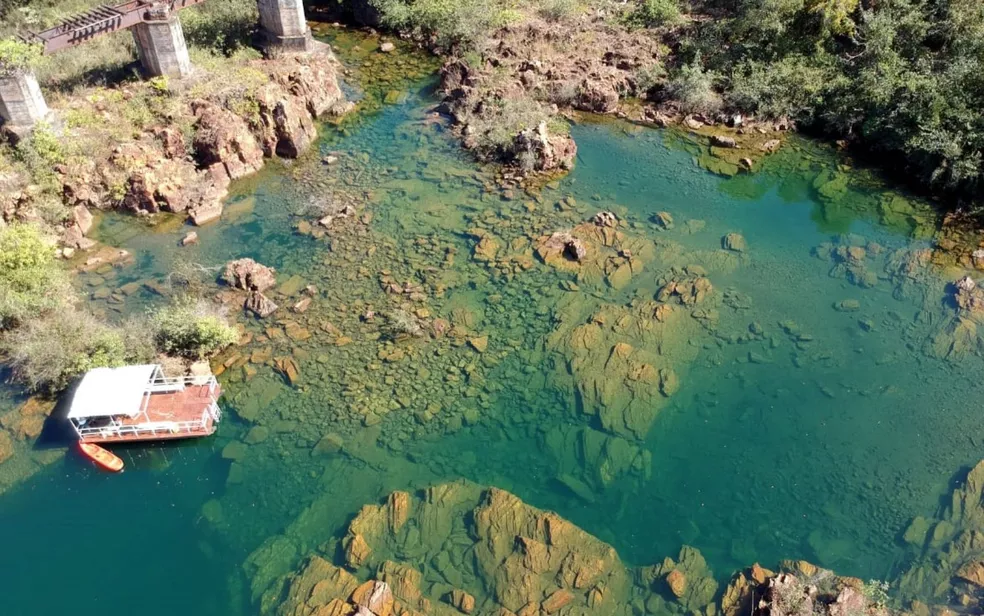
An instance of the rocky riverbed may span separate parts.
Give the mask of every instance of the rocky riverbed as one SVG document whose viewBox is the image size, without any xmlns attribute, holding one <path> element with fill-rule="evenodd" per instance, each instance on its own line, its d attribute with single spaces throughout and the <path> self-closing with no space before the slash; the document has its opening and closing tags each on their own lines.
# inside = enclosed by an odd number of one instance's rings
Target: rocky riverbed
<svg viewBox="0 0 984 616">
<path fill-rule="evenodd" d="M 869 583 L 824 572 L 895 579 L 896 537 L 920 511 L 925 523 L 906 533 L 922 548 L 941 521 L 957 526 L 953 513 L 931 521 L 943 478 L 979 455 L 979 420 L 970 406 L 981 349 L 976 329 L 982 308 L 973 239 L 948 230 L 933 240 L 937 222 L 928 206 L 886 189 L 828 152 L 797 140 L 762 162 L 762 172 L 719 179 L 694 167 L 709 146 L 687 135 L 618 122 L 576 125 L 581 161 L 569 176 L 520 187 L 462 156 L 451 125 L 437 114 L 426 83 L 405 77 L 431 71 L 433 58 L 383 50 L 379 37 L 343 39 L 336 44 L 363 114 L 324 129 L 305 157 L 268 166 L 233 184 L 217 224 L 191 228 L 166 213 L 139 218 L 107 212 L 91 235 L 126 252 L 126 260 L 94 264 L 77 279 L 94 310 L 117 319 L 191 286 L 224 303 L 242 326 L 242 340 L 212 363 L 224 385 L 226 418 L 216 438 L 163 452 L 151 471 L 135 463 L 124 480 L 178 481 L 161 510 L 188 523 L 181 556 L 158 549 L 188 571 L 219 571 L 231 599 L 214 602 L 216 615 L 263 605 L 270 614 L 351 613 L 359 606 L 382 613 L 660 613 L 745 614 L 762 601 L 841 613 L 882 609 Z M 3 413 L 0 447 L 28 448 L 45 412 L 30 402 Z M 56 449 L 0 461 L 4 488 L 23 478 L 19 465 L 62 458 Z M 906 596 L 939 606 L 977 596 L 958 585 L 931 602 L 915 583 Z M 70 459 L 43 479 L 54 483 L 92 480 Z M 906 557 L 934 589 L 948 576 L 916 560 L 913 546 Z M 815 562 L 821 570 L 801 562 L 729 572 L 786 558 Z M 967 566 L 972 552 L 961 551 L 946 571 Z M 27 488 L 4 496 L 29 500 Z"/>
<path fill-rule="evenodd" d="M 554 513 L 535 509 L 503 490 L 459 482 L 430 487 L 418 493 L 393 492 L 382 505 L 366 505 L 349 525 L 344 536 L 328 539 L 297 571 L 270 581 L 269 559 L 276 540 L 266 544 L 247 559 L 246 570 L 254 575 L 254 593 L 264 588 L 260 612 L 293 616 L 371 614 L 493 614 L 499 616 L 622 614 L 723 614 L 727 616 L 760 612 L 772 614 L 888 614 L 885 591 L 855 578 L 840 577 L 804 561 L 785 561 L 776 573 L 757 564 L 736 573 L 726 588 L 720 588 L 699 551 L 688 546 L 656 565 L 634 567 L 623 564 L 615 550 Z"/>
</svg>

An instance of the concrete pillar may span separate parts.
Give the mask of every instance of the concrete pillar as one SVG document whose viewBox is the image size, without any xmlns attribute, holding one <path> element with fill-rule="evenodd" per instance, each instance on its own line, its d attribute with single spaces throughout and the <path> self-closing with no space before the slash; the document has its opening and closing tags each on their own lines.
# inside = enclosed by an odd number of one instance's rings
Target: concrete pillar
<svg viewBox="0 0 984 616">
<path fill-rule="evenodd" d="M 257 0 L 258 8 L 265 46 L 272 49 L 287 51 L 308 51 L 311 46 L 311 34 L 307 23 L 302 0 Z"/>
<path fill-rule="evenodd" d="M 16 73 L 10 76 L 0 78 L 0 117 L 5 125 L 12 130 L 29 129 L 49 115 L 49 111 L 35 76 L 30 73 Z"/>
<path fill-rule="evenodd" d="M 164 6 L 157 10 L 148 10 L 148 21 L 137 24 L 132 29 L 141 62 L 147 74 L 154 76 L 183 77 L 191 74 L 192 68 L 180 21 L 176 13 L 171 15 Z"/>
</svg>

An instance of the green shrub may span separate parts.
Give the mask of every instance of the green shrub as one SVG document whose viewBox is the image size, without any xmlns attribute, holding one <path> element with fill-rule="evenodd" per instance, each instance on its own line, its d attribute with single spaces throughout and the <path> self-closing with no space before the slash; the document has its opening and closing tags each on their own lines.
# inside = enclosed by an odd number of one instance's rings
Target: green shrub
<svg viewBox="0 0 984 616">
<path fill-rule="evenodd" d="M 258 10 L 256 0 L 210 0 L 181 12 L 181 20 L 188 45 L 228 56 L 250 45 L 258 25 Z"/>
<path fill-rule="evenodd" d="M 32 207 L 34 214 L 38 216 L 45 224 L 52 226 L 56 226 L 66 222 L 69 218 L 71 214 L 71 210 L 58 195 L 48 193 L 44 193 L 37 196 L 32 202 Z"/>
<path fill-rule="evenodd" d="M 70 94 L 74 94 L 84 87 L 112 84 L 136 80 L 140 77 L 133 65 L 137 57 L 136 47 L 131 34 L 124 31 L 96 38 L 78 46 L 62 50 L 41 65 L 37 71 L 38 80 L 46 90 L 54 90 Z"/>
<path fill-rule="evenodd" d="M 811 119 L 813 112 L 823 104 L 824 97 L 838 81 L 836 70 L 828 70 L 816 62 L 801 56 L 790 56 L 770 64 L 754 62 L 748 62 L 737 68 L 732 76 L 727 98 L 735 106 L 746 111 L 755 112 L 767 117 L 776 118 L 785 117 Z"/>
<path fill-rule="evenodd" d="M 409 32 L 417 36 L 431 38 L 440 46 L 460 45 L 464 47 L 472 47 L 484 36 L 521 18 L 521 14 L 510 8 L 501 0 L 370 0 L 371 4 L 380 12 L 382 23 L 388 27 Z"/>
<path fill-rule="evenodd" d="M 636 95 L 643 96 L 665 83 L 667 72 L 664 66 L 658 62 L 653 63 L 636 70 L 634 77 L 636 84 Z"/>
<path fill-rule="evenodd" d="M 884 608 L 889 602 L 890 598 L 888 594 L 890 587 L 890 583 L 877 580 L 870 580 L 862 586 L 862 593 L 870 604 L 878 608 Z"/>
<path fill-rule="evenodd" d="M 722 103 L 720 95 L 715 91 L 714 85 L 718 75 L 701 67 L 699 55 L 692 63 L 683 66 L 673 77 L 670 81 L 667 88 L 669 96 L 678 102 L 682 110 L 688 113 L 712 113 L 720 109 Z"/>
<path fill-rule="evenodd" d="M 581 10 L 581 5 L 579 0 L 545 0 L 538 9 L 538 13 L 543 19 L 553 22 L 558 22 L 573 16 Z"/>
<path fill-rule="evenodd" d="M 151 318 L 155 332 L 155 339 L 158 349 L 165 354 L 199 359 L 203 359 L 211 356 L 237 341 L 239 337 L 237 330 L 229 324 L 224 315 L 212 304 L 204 300 L 184 301 L 157 311 Z"/>
<path fill-rule="evenodd" d="M 26 43 L 19 40 L 9 39 L 0 39 L 0 77 L 4 77 L 21 72 L 34 72 L 42 62 L 42 56 L 41 46 Z"/>
<path fill-rule="evenodd" d="M 65 161 L 65 156 L 58 138 L 47 123 L 39 122 L 35 126 L 29 137 L 20 141 L 15 148 L 16 158 L 25 165 L 35 182 L 45 188 L 57 188 L 57 180 L 54 170 L 54 166 Z"/>
<path fill-rule="evenodd" d="M 96 367 L 116 367 L 150 360 L 152 356 L 146 355 L 146 345 L 132 345 L 132 339 L 125 328 L 108 326 L 90 313 L 75 310 L 69 307 L 26 322 L 20 327 L 5 334 L 2 340 L 3 351 L 16 379 L 30 390 L 55 393 L 65 388 L 72 380 Z"/>
<path fill-rule="evenodd" d="M 26 224 L 13 224 L 0 230 L 0 329 L 6 329 L 20 322 L 37 317 L 50 310 L 64 307 L 72 302 L 73 296 L 66 273 L 54 259 L 54 241 L 47 237 L 37 226 Z"/>
<path fill-rule="evenodd" d="M 165 75 L 154 77 L 148 80 L 148 84 L 153 92 L 158 95 L 165 96 L 170 95 L 170 89 L 168 77 Z"/>
<path fill-rule="evenodd" d="M 684 20 L 677 0 L 642 0 L 629 14 L 627 20 L 630 24 L 650 28 L 678 24 Z"/>
</svg>

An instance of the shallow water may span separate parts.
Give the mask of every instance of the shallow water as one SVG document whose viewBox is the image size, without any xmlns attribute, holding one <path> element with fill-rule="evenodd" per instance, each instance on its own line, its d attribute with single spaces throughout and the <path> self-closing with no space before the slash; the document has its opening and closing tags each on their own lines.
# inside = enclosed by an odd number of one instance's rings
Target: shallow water
<svg viewBox="0 0 984 616">
<path fill-rule="evenodd" d="M 419 85 L 400 101 L 340 130 L 326 129 L 320 152 L 340 152 L 341 163 L 325 167 L 316 156 L 291 164 L 275 163 L 236 188 L 222 222 L 199 230 L 200 245 L 180 249 L 181 227 L 150 231 L 134 220 L 114 216 L 103 222 L 100 239 L 135 252 L 135 265 L 81 279 L 84 290 L 153 280 L 163 284 L 180 263 L 195 263 L 208 279 L 228 259 L 249 256 L 277 268 L 281 284 L 294 276 L 320 290 L 310 314 L 291 315 L 285 302 L 277 318 L 303 322 L 311 338 L 267 331 L 274 321 L 248 323 L 255 340 L 222 376 L 227 416 L 215 438 L 182 444 L 122 449 L 128 468 L 122 476 L 103 476 L 70 454 L 0 496 L 0 567 L 4 572 L 4 614 L 119 613 L 210 615 L 252 613 L 264 585 L 339 531 L 360 507 L 396 489 L 412 489 L 459 477 L 508 489 L 530 504 L 556 511 L 614 546 L 633 565 L 658 562 L 685 543 L 701 549 L 718 578 L 750 563 L 800 557 L 860 577 L 887 579 L 907 556 L 896 540 L 911 516 L 932 513 L 956 470 L 979 459 L 984 432 L 972 400 L 981 363 L 975 355 L 951 364 L 924 353 L 924 342 L 947 316 L 942 275 L 927 269 L 918 285 L 900 286 L 884 272 L 892 250 L 923 247 L 928 216 L 885 214 L 882 190 L 864 187 L 821 201 L 812 182 L 838 164 L 831 154 L 805 142 L 768 161 L 761 175 L 724 179 L 703 171 L 694 163 L 695 146 L 674 135 L 614 123 L 582 124 L 572 129 L 580 151 L 575 172 L 534 196 L 504 195 L 461 153 L 441 125 L 428 122 L 429 86 Z M 546 342 L 552 331 L 570 324 L 564 310 L 593 310 L 653 297 L 668 266 L 697 263 L 707 268 L 720 314 L 715 328 L 694 330 L 684 349 L 665 349 L 676 359 L 681 385 L 641 438 L 610 438 L 563 385 L 564 348 Z M 580 280 L 577 291 L 563 290 L 572 277 L 536 261 L 529 270 L 475 260 L 476 226 L 491 230 L 505 244 L 563 228 L 608 208 L 627 221 L 626 234 L 671 245 L 620 290 Z M 409 302 L 468 330 L 467 338 L 489 335 L 489 350 L 481 354 L 452 338 L 391 343 L 376 337 L 383 314 L 397 305 L 384 291 L 387 277 L 420 285 L 426 297 Z M 886 248 L 866 266 L 879 277 L 869 289 L 830 275 L 833 263 L 812 255 L 814 247 L 849 232 Z M 318 240 L 293 230 L 327 199 L 345 194 L 373 217 L 365 224 Z M 642 454 L 648 466 L 609 472 L 583 451 L 561 444 L 593 440 Z M 252 376 L 240 365 L 251 351 L 267 349 L 297 358 L 303 378 L 295 388 L 261 361 Z M 116 301 L 92 300 L 96 309 L 124 315 L 162 300 L 144 286 Z M 261 574 L 245 560 L 265 541 L 283 534 L 288 548 Z M 749 244 L 746 257 L 721 257 L 721 237 L 739 231 Z M 341 452 L 314 456 L 311 449 L 329 432 L 345 441 Z M 661 232 L 649 220 L 658 210 L 672 213 L 675 227 Z M 232 448 L 255 425 L 266 429 L 262 442 Z M 858 311 L 836 311 L 834 302 L 859 300 Z M 370 306 L 381 314 L 369 323 L 358 319 Z M 328 321 L 353 342 L 341 346 Z"/>
</svg>

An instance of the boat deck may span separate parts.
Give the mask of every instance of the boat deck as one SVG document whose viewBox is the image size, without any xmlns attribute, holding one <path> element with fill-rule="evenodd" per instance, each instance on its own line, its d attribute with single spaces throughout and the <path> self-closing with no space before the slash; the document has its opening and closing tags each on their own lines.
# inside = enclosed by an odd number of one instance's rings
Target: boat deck
<svg viewBox="0 0 984 616">
<path fill-rule="evenodd" d="M 175 430 L 167 427 L 168 422 L 179 424 L 186 422 L 200 422 L 205 412 L 219 396 L 221 390 L 217 385 L 212 392 L 209 385 L 204 385 L 189 385 L 180 391 L 155 393 L 150 395 L 146 408 L 146 415 L 142 413 L 133 418 L 123 417 L 121 422 L 124 430 L 129 427 L 134 429 L 158 423 L 165 424 L 152 430 L 143 428 L 138 432 L 134 431 L 122 434 L 89 434 L 82 438 L 83 442 L 101 443 L 124 442 L 189 438 L 211 435 L 215 430 L 217 422 L 209 415 L 203 425 Z"/>
</svg>

